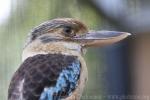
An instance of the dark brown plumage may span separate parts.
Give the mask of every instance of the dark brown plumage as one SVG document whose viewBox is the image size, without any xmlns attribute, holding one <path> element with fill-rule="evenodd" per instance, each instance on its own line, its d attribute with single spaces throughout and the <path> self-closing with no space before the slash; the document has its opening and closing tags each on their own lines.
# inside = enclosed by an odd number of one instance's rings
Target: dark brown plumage
<svg viewBox="0 0 150 100">
<path fill-rule="evenodd" d="M 22 100 L 39 100 L 40 95 L 44 88 L 45 87 L 50 87 L 55 85 L 57 80 L 60 73 L 64 68 L 70 66 L 76 59 L 77 61 L 77 57 L 73 56 L 69 56 L 56 54 L 49 54 L 43 55 L 45 54 L 40 54 L 32 57 L 30 57 L 24 61 L 24 62 L 20 67 L 13 77 L 10 84 L 8 100 L 21 100 L 19 99 L 22 95 L 24 99 Z M 67 93 L 63 92 L 60 94 L 59 95 L 64 97 L 67 96 Z M 20 89 L 19 85 L 23 85 L 23 86 L 22 90 L 18 90 Z M 22 84 L 21 81 L 24 80 L 24 81 Z"/>
</svg>

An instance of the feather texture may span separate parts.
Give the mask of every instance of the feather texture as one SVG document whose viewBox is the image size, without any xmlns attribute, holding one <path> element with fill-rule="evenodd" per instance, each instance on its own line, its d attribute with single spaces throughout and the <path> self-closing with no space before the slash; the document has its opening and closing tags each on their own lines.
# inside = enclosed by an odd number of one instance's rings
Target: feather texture
<svg viewBox="0 0 150 100">
<path fill-rule="evenodd" d="M 70 95 L 73 92 L 77 85 L 76 85 L 79 78 L 80 72 L 80 63 L 76 56 L 70 56 L 59 54 L 39 54 L 32 57 L 27 58 L 21 65 L 17 71 L 16 72 L 11 81 L 8 93 L 8 100 L 39 100 L 41 97 L 41 100 L 55 100 L 57 100 L 53 98 L 57 95 L 60 97 L 66 97 Z M 48 95 L 46 94 L 50 94 L 50 90 L 53 89 L 54 89 L 54 91 L 52 95 Z M 48 96 L 49 96 L 48 99 L 46 99 L 47 97 Z M 47 90 L 49 91 L 44 91 Z M 54 99 L 50 99 L 51 98 L 52 98 Z"/>
<path fill-rule="evenodd" d="M 62 71 L 59 76 L 55 86 L 51 87 L 46 87 L 42 93 L 41 98 L 40 96 L 40 100 L 59 100 L 60 98 L 64 98 L 66 97 L 61 97 L 61 94 L 65 93 L 65 91 L 67 96 L 71 95 L 72 92 L 77 86 L 78 85 L 77 82 L 79 78 L 80 72 L 80 62 L 77 60 L 75 61 L 69 66 L 62 70 Z"/>
</svg>

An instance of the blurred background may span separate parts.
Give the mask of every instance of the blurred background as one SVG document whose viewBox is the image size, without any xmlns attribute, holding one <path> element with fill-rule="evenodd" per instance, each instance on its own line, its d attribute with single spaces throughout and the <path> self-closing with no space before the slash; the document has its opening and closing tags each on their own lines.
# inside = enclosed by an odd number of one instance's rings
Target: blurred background
<svg viewBox="0 0 150 100">
<path fill-rule="evenodd" d="M 150 100 L 150 49 L 150 0 L 0 0 L 0 100 L 7 100 L 7 92 L 10 80 L 13 74 L 17 69 L 21 62 L 21 56 L 24 43 L 27 35 L 33 27 L 34 27 L 45 21 L 55 18 L 62 17 L 70 17 L 78 19 L 85 23 L 90 29 L 109 30 L 113 30 L 131 32 L 132 36 L 118 43 L 111 45 L 99 48 L 95 48 L 89 49 L 85 57 L 87 64 L 89 72 L 89 80 L 81 100 Z"/>
</svg>

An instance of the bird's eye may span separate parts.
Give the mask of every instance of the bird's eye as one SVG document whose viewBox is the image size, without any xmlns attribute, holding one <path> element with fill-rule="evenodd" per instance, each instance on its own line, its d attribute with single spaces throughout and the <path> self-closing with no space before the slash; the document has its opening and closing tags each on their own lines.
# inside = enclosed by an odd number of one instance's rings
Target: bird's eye
<svg viewBox="0 0 150 100">
<path fill-rule="evenodd" d="M 65 36 L 69 37 L 73 37 L 75 35 L 73 30 L 72 27 L 66 26 L 68 27 L 64 27 L 63 32 Z"/>
<path fill-rule="evenodd" d="M 65 27 L 64 30 L 65 33 L 71 33 L 72 30 L 71 27 Z"/>
</svg>

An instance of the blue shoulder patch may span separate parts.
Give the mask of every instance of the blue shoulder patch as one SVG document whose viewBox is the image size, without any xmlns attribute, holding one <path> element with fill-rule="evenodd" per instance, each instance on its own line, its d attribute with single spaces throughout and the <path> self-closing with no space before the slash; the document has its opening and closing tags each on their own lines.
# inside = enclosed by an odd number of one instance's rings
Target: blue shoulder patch
<svg viewBox="0 0 150 100">
<path fill-rule="evenodd" d="M 64 68 L 66 69 L 63 69 L 58 78 L 55 86 L 51 87 L 45 87 L 43 92 L 42 93 L 40 97 L 40 100 L 58 100 L 62 98 L 64 98 L 70 95 L 77 86 L 79 84 L 77 84 L 80 74 L 80 64 L 79 60 L 75 60 L 70 66 L 66 67 Z"/>
</svg>

